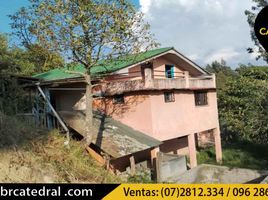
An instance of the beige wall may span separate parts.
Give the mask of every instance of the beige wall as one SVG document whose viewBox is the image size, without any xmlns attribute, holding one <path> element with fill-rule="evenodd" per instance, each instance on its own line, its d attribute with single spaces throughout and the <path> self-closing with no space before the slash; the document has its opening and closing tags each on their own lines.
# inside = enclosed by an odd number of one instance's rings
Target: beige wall
<svg viewBox="0 0 268 200">
<path fill-rule="evenodd" d="M 84 93 L 85 92 L 79 91 L 52 91 L 52 97 L 55 98 L 56 108 L 56 110 L 61 111 L 66 111 L 79 110 L 83 110 L 85 107 L 85 96 L 83 99 Z"/>
<path fill-rule="evenodd" d="M 183 72 L 178 65 L 176 65 L 167 59 L 163 57 L 160 57 L 153 61 L 154 70 L 153 75 L 154 73 L 154 78 L 163 78 L 161 79 L 165 78 L 165 65 L 174 65 L 175 68 L 174 69 L 175 76 L 180 76 L 178 75 L 182 76 L 183 75 L 182 72 Z M 163 71 L 161 72 L 156 72 L 158 71 Z"/>
<path fill-rule="evenodd" d="M 170 153 L 182 155 L 187 155 L 188 153 L 188 141 L 187 137 L 180 137 L 182 138 L 177 138 L 165 141 L 160 146 L 160 151 L 164 153 Z"/>
<path fill-rule="evenodd" d="M 165 78 L 165 65 L 174 65 L 175 69 L 174 68 L 175 76 L 182 76 L 183 74 L 183 70 L 177 65 L 165 58 L 165 55 L 154 60 L 153 61 L 153 65 L 154 73 L 153 71 L 154 78 L 162 79 Z M 109 81 L 117 81 L 134 80 L 141 79 L 141 72 L 140 73 L 137 71 L 141 71 L 141 67 L 142 66 L 138 65 L 132 67 L 127 70 L 122 70 L 123 73 L 129 72 L 129 76 L 120 74 L 117 75 L 115 74 L 106 78 Z M 158 71 L 163 71 L 161 72 L 156 72 Z"/>
</svg>

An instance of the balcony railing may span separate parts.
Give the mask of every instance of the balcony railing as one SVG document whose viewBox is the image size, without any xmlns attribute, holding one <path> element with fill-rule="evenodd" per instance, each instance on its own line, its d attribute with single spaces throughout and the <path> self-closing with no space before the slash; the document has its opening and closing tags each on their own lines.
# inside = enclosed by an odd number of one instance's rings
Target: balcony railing
<svg viewBox="0 0 268 200">
<path fill-rule="evenodd" d="M 209 89 L 216 88 L 215 81 L 215 77 L 214 75 L 210 76 L 194 78 L 190 78 L 187 73 L 184 77 L 171 79 L 161 79 L 139 80 L 135 80 L 117 81 L 113 81 L 106 84 L 102 87 L 102 92 L 103 92 L 108 95 L 112 95 L 119 94 L 126 92 L 136 91 L 149 90 L 157 90 L 178 89 Z"/>
</svg>

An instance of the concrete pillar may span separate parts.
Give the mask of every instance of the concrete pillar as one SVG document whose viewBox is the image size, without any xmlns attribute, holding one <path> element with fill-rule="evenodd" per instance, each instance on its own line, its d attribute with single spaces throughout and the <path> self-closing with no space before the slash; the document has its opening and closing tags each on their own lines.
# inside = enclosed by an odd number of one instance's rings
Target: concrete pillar
<svg viewBox="0 0 268 200">
<path fill-rule="evenodd" d="M 189 72 L 188 71 L 184 71 L 185 83 L 185 87 L 188 88 L 190 87 L 189 78 Z"/>
<path fill-rule="evenodd" d="M 216 88 L 216 76 L 213 72 L 212 77 L 213 83 L 213 87 Z"/>
<path fill-rule="evenodd" d="M 191 134 L 189 135 L 188 136 L 188 146 L 189 150 L 190 164 L 190 168 L 193 168 L 197 166 L 197 162 L 196 149 L 195 134 Z"/>
<path fill-rule="evenodd" d="M 153 166 L 157 157 L 157 153 L 160 151 L 159 147 L 155 147 L 155 148 L 151 150 L 151 162 L 152 166 Z"/>
<path fill-rule="evenodd" d="M 144 66 L 144 77 L 145 87 L 150 88 L 148 87 L 152 87 L 153 75 L 153 69 L 152 64 L 147 64 L 149 65 Z"/>
<path fill-rule="evenodd" d="M 218 127 L 213 130 L 213 131 L 215 143 L 215 149 L 216 155 L 216 159 L 218 163 L 222 163 L 222 151 L 221 140 L 220 131 L 219 127 Z"/>
<path fill-rule="evenodd" d="M 130 169 L 132 177 L 134 174 L 135 176 L 136 171 L 135 160 L 134 156 L 131 156 L 130 159 Z"/>
</svg>

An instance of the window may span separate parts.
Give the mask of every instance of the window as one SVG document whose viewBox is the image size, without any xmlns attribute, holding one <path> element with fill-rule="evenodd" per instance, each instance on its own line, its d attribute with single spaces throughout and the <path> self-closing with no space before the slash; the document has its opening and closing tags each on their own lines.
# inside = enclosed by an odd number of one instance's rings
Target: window
<svg viewBox="0 0 268 200">
<path fill-rule="evenodd" d="M 175 102 L 175 97 L 173 92 L 164 92 L 164 99 L 166 103 L 169 102 Z"/>
<path fill-rule="evenodd" d="M 197 106 L 204 105 L 208 105 L 207 94 L 207 92 L 205 91 L 195 91 L 194 95 L 195 97 L 195 105 Z"/>
<path fill-rule="evenodd" d="M 115 95 L 113 101 L 114 104 L 123 104 L 124 102 L 124 95 Z"/>
<path fill-rule="evenodd" d="M 172 65 L 166 65 L 165 68 L 165 74 L 166 78 L 174 78 L 174 66 Z"/>
</svg>

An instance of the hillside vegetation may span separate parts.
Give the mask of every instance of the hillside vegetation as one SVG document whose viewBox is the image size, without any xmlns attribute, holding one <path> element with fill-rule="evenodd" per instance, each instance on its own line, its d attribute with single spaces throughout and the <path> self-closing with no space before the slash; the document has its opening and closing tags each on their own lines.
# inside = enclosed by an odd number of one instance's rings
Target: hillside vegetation
<svg viewBox="0 0 268 200">
<path fill-rule="evenodd" d="M 13 117 L 8 117 L 0 113 L 0 177 L 0 182 L 44 182 L 48 183 L 57 182 L 65 182 L 80 183 L 84 182 L 88 183 L 100 183 L 121 182 L 118 178 L 112 175 L 100 166 L 91 158 L 90 158 L 81 145 L 79 141 L 71 140 L 69 149 L 64 146 L 64 136 L 56 130 L 52 131 L 42 130 L 26 125 L 20 121 Z"/>
</svg>

